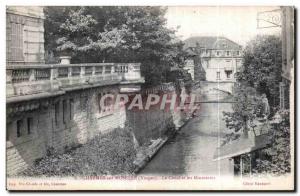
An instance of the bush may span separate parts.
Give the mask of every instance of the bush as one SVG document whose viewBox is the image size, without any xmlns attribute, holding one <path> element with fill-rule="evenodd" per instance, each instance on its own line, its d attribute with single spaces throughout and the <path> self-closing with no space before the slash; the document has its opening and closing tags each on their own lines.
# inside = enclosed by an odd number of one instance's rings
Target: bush
<svg viewBox="0 0 300 196">
<path fill-rule="evenodd" d="M 279 122 L 272 123 L 271 130 L 270 140 L 271 140 L 269 148 L 262 150 L 262 153 L 265 154 L 266 159 L 260 159 L 256 160 L 256 166 L 254 172 L 257 173 L 268 173 L 274 175 L 280 175 L 292 172 L 291 171 L 291 162 L 290 139 L 290 117 L 289 119 L 290 114 L 288 110 L 284 110 L 279 112 Z"/>
<path fill-rule="evenodd" d="M 118 128 L 106 134 L 100 135 L 97 136 L 84 145 L 63 154 L 50 153 L 30 168 L 20 174 L 22 176 L 33 176 L 31 177 L 44 176 L 48 177 L 53 176 L 57 176 L 61 177 L 66 176 L 80 176 L 103 175 L 109 175 L 129 173 L 134 169 L 133 161 L 134 161 L 136 154 L 136 150 L 134 149 L 133 138 L 128 130 Z"/>
</svg>

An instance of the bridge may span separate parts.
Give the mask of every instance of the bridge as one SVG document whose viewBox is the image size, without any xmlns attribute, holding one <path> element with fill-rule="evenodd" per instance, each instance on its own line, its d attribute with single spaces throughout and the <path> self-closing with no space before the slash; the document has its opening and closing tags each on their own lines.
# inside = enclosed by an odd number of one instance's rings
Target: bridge
<svg viewBox="0 0 300 196">
<path fill-rule="evenodd" d="M 124 92 L 135 92 L 140 90 L 139 85 L 133 85 L 144 83 L 144 78 L 141 77 L 140 70 L 140 64 L 136 63 L 123 64 L 121 63 L 91 63 L 87 64 L 57 64 L 25 65 L 11 65 L 6 67 L 6 79 L 7 99 L 7 103 L 37 99 L 45 97 L 60 95 L 72 90 L 90 88 L 100 86 L 117 84 L 121 85 L 120 90 Z"/>
<path fill-rule="evenodd" d="M 7 125 L 6 141 L 7 155 L 7 171 L 8 175 L 15 174 L 33 164 L 35 160 L 44 157 L 49 149 L 54 149 L 58 152 L 63 152 L 66 148 L 82 144 L 100 133 L 104 133 L 115 128 L 124 126 L 127 117 L 125 109 L 113 110 L 112 103 L 106 103 L 106 108 L 101 108 L 99 101 L 101 97 L 107 93 L 125 93 L 130 94 L 139 92 L 144 79 L 141 75 L 139 63 L 90 63 L 86 64 L 44 64 L 10 65 L 6 65 L 6 95 L 7 113 L 6 117 Z"/>
</svg>

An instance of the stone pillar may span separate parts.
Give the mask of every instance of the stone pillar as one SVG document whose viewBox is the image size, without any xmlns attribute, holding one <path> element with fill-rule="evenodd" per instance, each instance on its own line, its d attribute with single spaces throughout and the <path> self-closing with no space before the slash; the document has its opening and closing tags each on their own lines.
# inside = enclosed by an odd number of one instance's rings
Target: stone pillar
<svg viewBox="0 0 300 196">
<path fill-rule="evenodd" d="M 34 69 L 30 69 L 30 72 L 29 81 L 35 81 L 35 70 Z"/>
<path fill-rule="evenodd" d="M 70 64 L 71 57 L 69 56 L 63 56 L 59 57 L 61 61 L 60 60 L 60 64 Z"/>
<path fill-rule="evenodd" d="M 12 83 L 12 70 L 6 70 L 6 83 Z"/>
</svg>

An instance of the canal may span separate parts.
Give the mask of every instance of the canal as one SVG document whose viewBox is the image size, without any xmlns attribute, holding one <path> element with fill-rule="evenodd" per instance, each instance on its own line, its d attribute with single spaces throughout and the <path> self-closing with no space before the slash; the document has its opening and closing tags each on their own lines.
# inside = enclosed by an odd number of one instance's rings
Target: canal
<svg viewBox="0 0 300 196">
<path fill-rule="evenodd" d="M 171 138 L 146 166 L 139 174 L 142 175 L 198 175 L 230 175 L 231 173 L 232 166 L 229 166 L 229 160 L 213 161 L 213 155 L 217 146 L 219 145 L 226 132 L 225 123 L 223 119 L 222 111 L 232 111 L 232 103 L 224 103 L 216 102 L 214 103 L 202 103 L 200 107 L 201 107 L 199 114 L 188 122 L 185 126 L 181 128 L 174 138 Z"/>
</svg>

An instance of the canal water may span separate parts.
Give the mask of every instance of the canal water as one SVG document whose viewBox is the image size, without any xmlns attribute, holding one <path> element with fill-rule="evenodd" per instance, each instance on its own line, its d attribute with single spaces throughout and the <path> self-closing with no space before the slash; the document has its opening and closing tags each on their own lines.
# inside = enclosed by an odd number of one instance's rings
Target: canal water
<svg viewBox="0 0 300 196">
<path fill-rule="evenodd" d="M 167 142 L 139 174 L 142 175 L 214 175 L 231 175 L 232 171 L 232 165 L 230 165 L 228 160 L 213 161 L 213 156 L 217 147 L 226 133 L 229 133 L 225 126 L 222 111 L 232 111 L 232 107 L 231 103 L 224 103 L 217 102 L 213 103 L 202 103 L 200 107 L 201 107 L 199 114 L 188 122 L 185 126 L 181 128 L 174 138 L 172 138 Z"/>
</svg>

